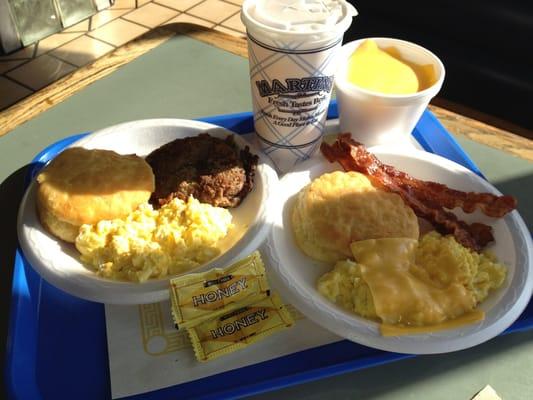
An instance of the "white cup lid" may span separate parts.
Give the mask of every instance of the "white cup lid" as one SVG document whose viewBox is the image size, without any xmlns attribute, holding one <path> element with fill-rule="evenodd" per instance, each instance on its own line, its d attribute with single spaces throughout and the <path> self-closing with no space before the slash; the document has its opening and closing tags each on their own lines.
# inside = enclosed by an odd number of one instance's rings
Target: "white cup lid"
<svg viewBox="0 0 533 400">
<path fill-rule="evenodd" d="M 255 36 L 264 36 L 260 32 L 267 36 L 272 34 L 285 37 L 302 37 L 312 35 L 315 40 L 330 40 L 344 34 L 351 24 L 353 17 L 357 15 L 357 11 L 351 4 L 344 0 L 245 0 L 242 7 L 241 18 L 249 33 L 251 30 Z"/>
</svg>

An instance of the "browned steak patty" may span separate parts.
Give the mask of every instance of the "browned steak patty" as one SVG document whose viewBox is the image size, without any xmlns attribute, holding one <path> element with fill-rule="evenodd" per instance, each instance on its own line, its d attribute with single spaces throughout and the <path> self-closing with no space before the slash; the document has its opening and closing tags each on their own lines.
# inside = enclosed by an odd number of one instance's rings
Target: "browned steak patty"
<svg viewBox="0 0 533 400">
<path fill-rule="evenodd" d="M 150 199 L 155 208 L 165 204 L 177 197 L 182 200 L 187 200 L 190 195 L 202 202 L 221 207 L 237 207 L 252 189 L 254 175 L 259 157 L 250 153 L 248 146 L 241 150 L 236 145 L 231 134 L 223 140 L 205 133 L 194 137 L 189 137 L 172 141 L 155 150 L 147 156 L 146 160 L 152 168 L 155 178 L 155 190 Z"/>
</svg>

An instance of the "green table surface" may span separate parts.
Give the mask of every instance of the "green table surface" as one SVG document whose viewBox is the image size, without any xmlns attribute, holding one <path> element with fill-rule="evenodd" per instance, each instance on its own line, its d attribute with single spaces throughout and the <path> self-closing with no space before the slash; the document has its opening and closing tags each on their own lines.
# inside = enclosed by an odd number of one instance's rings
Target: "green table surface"
<svg viewBox="0 0 533 400">
<path fill-rule="evenodd" d="M 2 316 L 7 309 L 16 239 L 16 213 L 23 191 L 23 179 L 28 163 L 43 147 L 72 134 L 90 131 L 125 121 L 149 118 L 192 118 L 251 110 L 251 104 L 247 60 L 187 37 L 179 36 L 172 39 L 90 86 L 0 138 L 0 201 L 5 217 L 0 250 L 2 307 Z M 474 348 L 450 354 L 424 356 L 299 385 L 255 396 L 255 398 L 308 399 L 334 398 L 339 399 L 468 399 L 488 383 L 506 400 L 533 398 L 533 330 L 496 338 Z M 533 222 L 533 163 L 528 162 L 463 138 L 457 139 L 490 181 L 496 185 L 502 192 L 515 195 L 519 200 L 521 213 L 531 229 Z"/>
</svg>

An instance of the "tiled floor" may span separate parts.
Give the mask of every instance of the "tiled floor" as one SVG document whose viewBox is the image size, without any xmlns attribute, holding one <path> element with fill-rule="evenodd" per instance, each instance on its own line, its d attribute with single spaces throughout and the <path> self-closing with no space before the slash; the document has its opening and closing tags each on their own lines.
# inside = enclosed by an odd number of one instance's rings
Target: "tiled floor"
<svg viewBox="0 0 533 400">
<path fill-rule="evenodd" d="M 155 27 L 169 23 L 184 22 L 196 24 L 237 36 L 244 36 L 245 30 L 239 16 L 242 0 L 116 0 L 114 5 L 79 23 L 66 29 L 62 32 L 50 36 L 35 44 L 6 56 L 0 56 L 0 110 L 7 108 L 20 100 L 50 84 L 78 68 L 87 64 Z"/>
</svg>

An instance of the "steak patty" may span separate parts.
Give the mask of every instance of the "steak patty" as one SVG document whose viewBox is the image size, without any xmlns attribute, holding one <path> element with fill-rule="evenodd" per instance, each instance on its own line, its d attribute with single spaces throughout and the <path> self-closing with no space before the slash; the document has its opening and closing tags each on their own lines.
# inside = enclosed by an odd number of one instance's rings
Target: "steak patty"
<svg viewBox="0 0 533 400">
<path fill-rule="evenodd" d="M 240 150 L 236 145 L 231 134 L 223 140 L 204 133 L 197 136 L 174 140 L 155 150 L 147 156 L 146 160 L 152 168 L 155 178 L 155 189 L 149 202 L 157 208 L 167 203 L 176 197 L 185 201 L 191 196 L 203 203 L 208 203 L 214 206 L 230 208 L 238 206 L 246 196 L 253 188 L 253 180 L 258 160 L 257 156 L 250 153 L 248 146 Z"/>
</svg>

